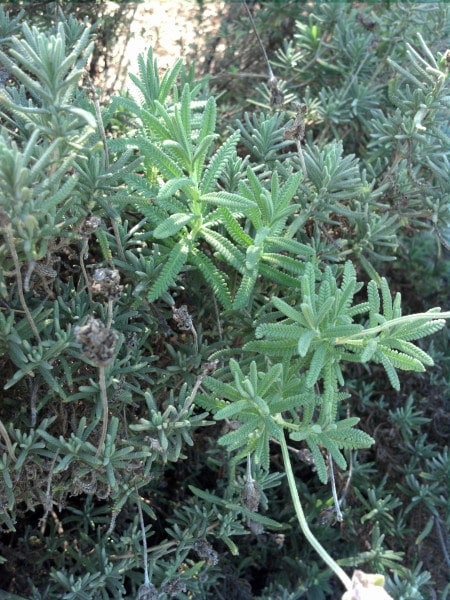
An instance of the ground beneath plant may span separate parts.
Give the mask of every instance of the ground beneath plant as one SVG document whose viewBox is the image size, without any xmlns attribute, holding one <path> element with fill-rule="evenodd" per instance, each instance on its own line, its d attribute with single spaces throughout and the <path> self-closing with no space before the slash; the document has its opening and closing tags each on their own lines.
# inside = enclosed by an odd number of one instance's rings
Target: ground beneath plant
<svg viewBox="0 0 450 600">
<path fill-rule="evenodd" d="M 226 18 L 228 11 L 225 2 L 212 1 L 200 2 L 196 0 L 162 0 L 158 2 L 150 1 L 121 5 L 111 2 L 107 2 L 99 15 L 99 26 L 96 47 L 96 65 L 97 75 L 96 80 L 100 82 L 105 93 L 112 94 L 129 87 L 129 73 L 138 73 L 137 57 L 140 53 L 146 56 L 149 48 L 153 48 L 154 55 L 157 59 L 159 69 L 163 72 L 181 58 L 188 64 L 193 61 L 199 66 L 212 58 L 201 51 L 205 49 L 205 40 L 217 37 L 222 19 Z M 116 36 L 111 45 L 107 43 L 109 34 Z M 115 31 L 107 29 L 112 25 L 116 25 Z"/>
</svg>

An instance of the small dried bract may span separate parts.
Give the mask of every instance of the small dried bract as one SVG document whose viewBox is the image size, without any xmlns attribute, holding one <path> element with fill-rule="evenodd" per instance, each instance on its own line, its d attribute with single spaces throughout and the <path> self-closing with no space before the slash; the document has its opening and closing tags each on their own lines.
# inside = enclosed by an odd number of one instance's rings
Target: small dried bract
<svg viewBox="0 0 450 600">
<path fill-rule="evenodd" d="M 85 326 L 76 326 L 74 330 L 76 341 L 81 344 L 83 355 L 98 366 L 107 366 L 112 362 L 118 337 L 114 331 L 106 327 L 102 321 L 90 316 Z"/>
<path fill-rule="evenodd" d="M 105 268 L 99 268 L 94 271 L 93 278 L 91 285 L 91 289 L 93 293 L 100 294 L 110 300 L 115 300 L 119 298 L 123 289 L 123 285 L 120 285 L 120 274 L 118 270 Z"/>
</svg>

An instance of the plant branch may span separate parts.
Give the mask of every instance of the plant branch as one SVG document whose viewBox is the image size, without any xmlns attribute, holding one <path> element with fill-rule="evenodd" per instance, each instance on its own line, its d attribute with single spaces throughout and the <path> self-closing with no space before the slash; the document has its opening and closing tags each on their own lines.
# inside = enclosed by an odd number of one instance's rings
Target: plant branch
<svg viewBox="0 0 450 600">
<path fill-rule="evenodd" d="M 446 311 L 444 312 L 428 312 L 402 316 L 388 321 L 380 325 L 363 330 L 351 335 L 352 336 L 337 337 L 334 342 L 336 345 L 343 344 L 350 344 L 354 341 L 382 332 L 396 326 L 421 320 L 425 321 L 430 320 L 440 320 L 444 321 L 450 318 L 450 311 Z"/>
</svg>

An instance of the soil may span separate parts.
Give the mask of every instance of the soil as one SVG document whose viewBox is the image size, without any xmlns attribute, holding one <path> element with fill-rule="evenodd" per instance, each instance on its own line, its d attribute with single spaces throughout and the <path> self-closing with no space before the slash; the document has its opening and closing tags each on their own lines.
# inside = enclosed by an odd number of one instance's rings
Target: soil
<svg viewBox="0 0 450 600">
<path fill-rule="evenodd" d="M 129 84 L 128 74 L 138 72 L 137 58 L 140 53 L 146 56 L 148 50 L 151 46 L 159 68 L 162 73 L 180 58 L 187 64 L 195 60 L 198 69 L 210 58 L 205 50 L 205 40 L 217 36 L 221 22 L 227 13 L 226 2 L 189 0 L 162 0 L 158 2 L 148 1 L 137 3 L 118 4 L 109 1 L 100 7 L 98 17 L 99 21 L 98 34 L 91 72 L 106 94 L 112 94 L 127 88 Z M 111 44 L 111 36 L 115 37 Z"/>
</svg>

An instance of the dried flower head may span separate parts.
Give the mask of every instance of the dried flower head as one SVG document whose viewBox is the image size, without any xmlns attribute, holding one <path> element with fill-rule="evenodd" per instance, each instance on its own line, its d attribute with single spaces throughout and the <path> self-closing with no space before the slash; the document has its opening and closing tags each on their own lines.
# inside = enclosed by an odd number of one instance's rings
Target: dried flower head
<svg viewBox="0 0 450 600">
<path fill-rule="evenodd" d="M 192 318 L 189 313 L 186 305 L 183 305 L 178 308 L 172 307 L 173 318 L 176 323 L 179 330 L 183 331 L 187 331 L 192 330 L 193 326 Z"/>
<path fill-rule="evenodd" d="M 98 229 L 101 223 L 101 218 L 96 216 L 91 216 L 84 221 L 81 226 L 80 231 L 81 236 L 87 238 Z"/>
<path fill-rule="evenodd" d="M 74 330 L 76 341 L 81 344 L 83 353 L 86 357 L 98 366 L 107 366 L 112 362 L 118 337 L 116 333 L 112 330 L 107 328 L 102 321 L 90 316 L 85 326 L 76 326 Z"/>
<path fill-rule="evenodd" d="M 278 79 L 275 77 L 271 77 L 268 82 L 268 87 L 271 93 L 270 106 L 275 107 L 279 107 L 283 105 L 284 99 L 284 95 L 282 91 L 278 86 Z"/>
<path fill-rule="evenodd" d="M 307 107 L 305 104 L 301 104 L 293 103 L 293 106 L 297 112 L 296 116 L 292 125 L 286 128 L 284 134 L 284 140 L 291 140 L 300 142 L 304 139 L 305 133 L 305 126 L 304 117 L 307 111 Z"/>
<path fill-rule="evenodd" d="M 136 600 L 159 600 L 160 595 L 157 589 L 154 585 L 150 583 L 151 584 L 144 584 L 139 587 L 137 596 Z"/>
<path fill-rule="evenodd" d="M 123 288 L 120 284 L 120 274 L 118 270 L 105 268 L 99 268 L 94 271 L 91 287 L 92 292 L 100 294 L 104 296 L 109 300 L 114 300 L 120 297 Z"/>
<path fill-rule="evenodd" d="M 204 538 L 199 538 L 193 545 L 193 549 L 202 560 L 203 558 L 208 566 L 214 566 L 218 564 L 218 555 L 209 542 Z"/>
</svg>

